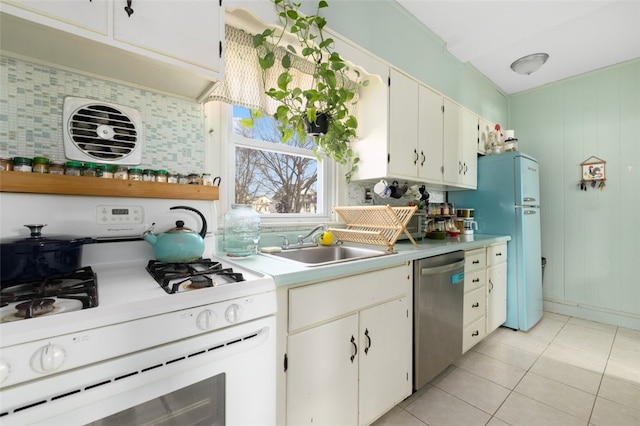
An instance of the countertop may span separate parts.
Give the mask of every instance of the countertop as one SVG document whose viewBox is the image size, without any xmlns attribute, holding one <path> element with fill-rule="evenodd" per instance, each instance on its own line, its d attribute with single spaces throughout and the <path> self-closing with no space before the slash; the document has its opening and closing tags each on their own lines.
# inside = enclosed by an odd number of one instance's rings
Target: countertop
<svg viewBox="0 0 640 426">
<path fill-rule="evenodd" d="M 261 254 L 242 259 L 226 258 L 225 260 L 238 265 L 270 275 L 274 278 L 277 287 L 304 284 L 323 281 L 383 268 L 400 264 L 404 262 L 438 255 L 459 250 L 470 250 L 509 241 L 511 236 L 477 234 L 470 236 L 447 237 L 443 240 L 422 239 L 417 241 L 417 248 L 408 241 L 402 241 L 397 243 L 394 248 L 395 254 L 380 256 L 366 259 L 349 261 L 330 265 L 309 267 L 285 260 L 265 256 Z M 385 248 L 378 246 L 366 246 L 370 248 Z M 347 243 L 347 245 L 359 246 L 357 244 Z"/>
</svg>

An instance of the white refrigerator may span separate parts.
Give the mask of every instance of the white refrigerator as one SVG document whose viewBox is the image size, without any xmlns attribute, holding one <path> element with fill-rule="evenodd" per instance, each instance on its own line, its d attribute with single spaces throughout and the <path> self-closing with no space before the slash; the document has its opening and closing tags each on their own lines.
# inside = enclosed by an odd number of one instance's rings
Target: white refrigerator
<svg viewBox="0 0 640 426">
<path fill-rule="evenodd" d="M 502 154 L 482 157 L 478 159 L 478 186 L 476 191 L 452 191 L 448 193 L 449 201 L 454 202 L 457 208 L 475 208 L 474 216 L 478 224 L 478 234 L 510 235 L 511 239 L 507 244 L 507 319 L 503 325 L 513 329 L 526 331 L 532 328 L 543 316 L 541 256 L 540 201 L 539 188 L 539 164 L 533 157 L 520 152 L 510 152 Z"/>
</svg>

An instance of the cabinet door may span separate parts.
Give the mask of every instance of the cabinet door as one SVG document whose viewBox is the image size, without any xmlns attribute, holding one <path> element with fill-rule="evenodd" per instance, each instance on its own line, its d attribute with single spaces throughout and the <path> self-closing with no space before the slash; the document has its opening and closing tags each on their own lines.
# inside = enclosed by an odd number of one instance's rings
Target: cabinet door
<svg viewBox="0 0 640 426">
<path fill-rule="evenodd" d="M 418 137 L 419 135 L 418 148 L 419 159 L 418 168 L 418 177 L 422 179 L 437 183 L 441 183 L 443 178 L 442 172 L 443 166 L 443 114 L 442 109 L 443 101 L 443 97 L 423 86 L 419 87 L 419 110 Z"/>
<path fill-rule="evenodd" d="M 224 27 L 221 21 L 222 10 L 217 1 L 210 0 L 202 1 L 195 0 L 173 1 L 151 0 L 135 1 L 132 5 L 133 12 L 129 17 L 125 9 L 127 2 L 123 0 L 115 0 L 114 5 L 114 39 L 188 63 L 215 71 L 220 69 L 221 64 L 220 47 L 220 42 Z"/>
<path fill-rule="evenodd" d="M 462 165 L 462 169 L 459 178 L 459 183 L 462 187 L 477 189 L 477 156 L 478 134 L 478 117 L 470 111 L 462 109 L 461 157 Z"/>
<path fill-rule="evenodd" d="M 358 420 L 358 358 L 362 349 L 358 344 L 358 315 L 354 314 L 288 337 L 287 402 L 287 424 L 292 425 L 356 425 Z"/>
<path fill-rule="evenodd" d="M 463 167 L 461 156 L 462 156 L 462 107 L 445 98 L 444 101 L 444 116 L 443 121 L 444 125 L 443 162 L 444 169 L 443 174 L 443 179 L 445 183 L 457 185 L 458 184 Z"/>
<path fill-rule="evenodd" d="M 418 154 L 417 150 L 418 142 L 418 98 L 419 86 L 418 82 L 391 68 L 390 73 L 389 116 L 389 154 L 388 175 L 395 177 L 415 178 L 417 174 Z"/>
<path fill-rule="evenodd" d="M 409 311 L 409 300 L 406 296 L 365 310 L 360 313 L 360 350 L 359 354 L 360 406 L 360 415 L 359 424 L 368 424 L 387 411 L 411 393 L 411 383 L 410 378 L 412 354 L 412 323 Z"/>
<path fill-rule="evenodd" d="M 77 27 L 93 31 L 106 36 L 108 31 L 107 4 L 107 0 L 80 1 L 74 0 L 10 0 L 5 2 L 16 6 L 65 23 L 71 24 Z"/>
<path fill-rule="evenodd" d="M 496 329 L 506 321 L 506 301 L 507 263 L 501 263 L 487 268 L 487 319 L 486 331 L 489 333 Z"/>
</svg>

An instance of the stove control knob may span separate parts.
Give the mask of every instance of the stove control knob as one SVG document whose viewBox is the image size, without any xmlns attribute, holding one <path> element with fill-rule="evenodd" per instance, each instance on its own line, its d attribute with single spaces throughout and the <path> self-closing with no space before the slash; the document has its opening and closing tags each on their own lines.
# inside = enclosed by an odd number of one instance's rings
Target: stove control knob
<svg viewBox="0 0 640 426">
<path fill-rule="evenodd" d="M 209 309 L 205 309 L 197 315 L 196 320 L 196 324 L 199 329 L 204 331 L 211 330 L 214 326 L 216 322 L 216 313 Z"/>
<path fill-rule="evenodd" d="M 235 303 L 231 305 L 226 309 L 225 314 L 226 320 L 230 323 L 234 323 L 238 322 L 241 318 L 242 312 L 242 310 L 240 306 Z"/>
<path fill-rule="evenodd" d="M 0 383 L 3 383 L 9 376 L 11 371 L 10 364 L 4 360 L 0 360 Z"/>
<path fill-rule="evenodd" d="M 40 348 L 32 355 L 30 364 L 32 369 L 36 372 L 41 373 L 49 373 L 54 371 L 61 367 L 64 362 L 66 355 L 64 349 L 51 343 Z"/>
</svg>

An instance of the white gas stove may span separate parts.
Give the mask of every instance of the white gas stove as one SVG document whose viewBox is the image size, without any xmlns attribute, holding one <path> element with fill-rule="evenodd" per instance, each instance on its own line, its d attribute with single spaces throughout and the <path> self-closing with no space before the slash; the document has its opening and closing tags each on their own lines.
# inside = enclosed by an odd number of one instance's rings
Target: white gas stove
<svg viewBox="0 0 640 426">
<path fill-rule="evenodd" d="M 6 304 L 0 308 L 0 417 L 9 424 L 65 422 L 84 423 L 101 420 L 103 424 L 150 421 L 169 416 L 184 422 L 185 412 L 230 424 L 275 423 L 275 378 L 275 285 L 271 277 L 229 263 L 215 255 L 215 241 L 212 233 L 205 237 L 204 261 L 193 265 L 197 278 L 168 276 L 166 285 L 152 276 L 155 269 L 164 267 L 153 262 L 152 246 L 139 238 L 155 221 L 158 232 L 172 228 L 177 220 L 183 220 L 186 227 L 196 230 L 201 226 L 199 216 L 183 210 L 168 210 L 174 205 L 186 205 L 199 209 L 213 226 L 216 218 L 214 202 L 199 201 L 35 195 L 0 193 L 1 238 L 29 235 L 25 223 L 47 223 L 42 235 L 71 235 L 96 238 L 98 243 L 83 245 L 83 264 L 94 274 L 97 291 L 96 306 L 85 306 L 74 297 L 52 297 L 55 310 L 16 314 L 16 305 L 25 301 L 10 301 L 13 283 L 0 283 Z M 160 402 L 168 395 L 185 401 L 170 409 Z M 202 397 L 196 389 L 203 380 L 210 380 Z M 150 417 L 140 418 L 138 411 L 145 411 Z M 254 408 L 245 410 L 248 401 Z M 153 409 L 154 404 L 165 408 Z"/>
</svg>

